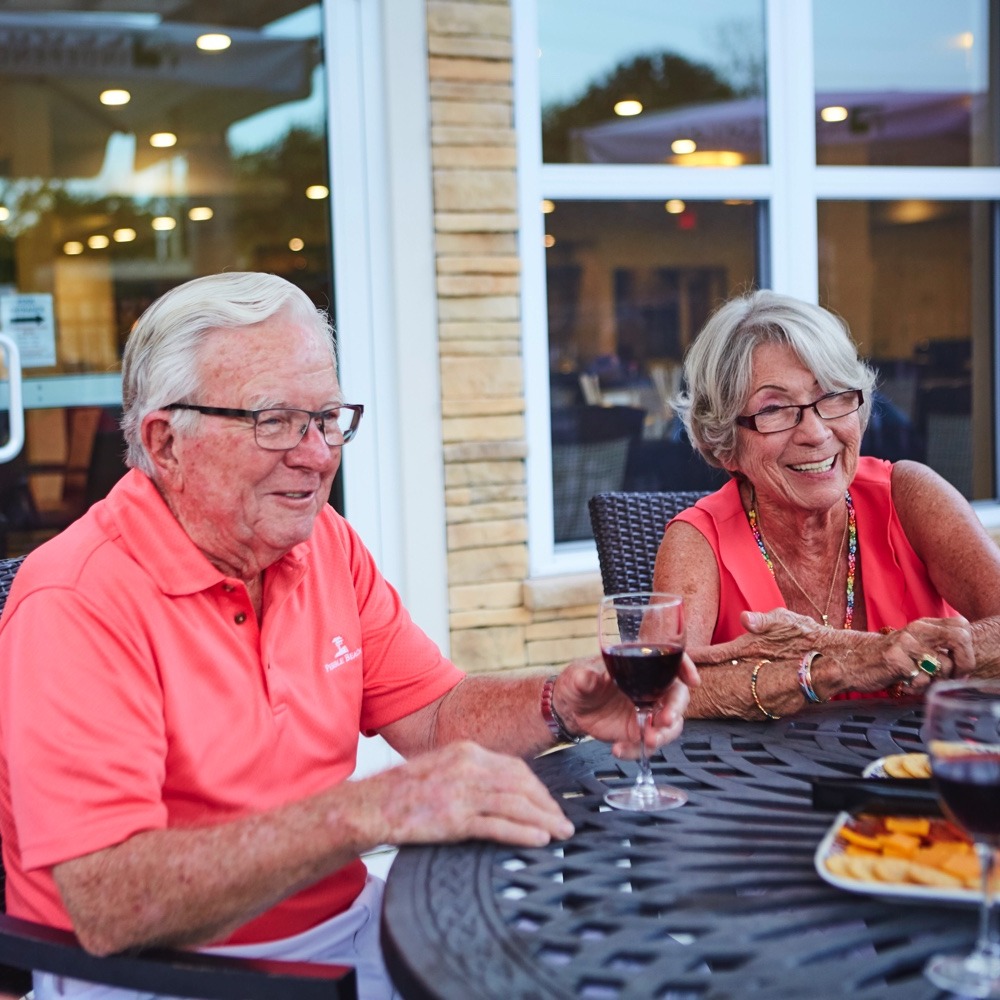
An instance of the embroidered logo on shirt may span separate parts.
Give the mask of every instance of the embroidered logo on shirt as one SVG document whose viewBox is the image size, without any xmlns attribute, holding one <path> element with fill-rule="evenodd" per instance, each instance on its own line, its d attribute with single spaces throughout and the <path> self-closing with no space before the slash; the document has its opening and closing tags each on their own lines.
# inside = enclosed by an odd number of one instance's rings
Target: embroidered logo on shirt
<svg viewBox="0 0 1000 1000">
<path fill-rule="evenodd" d="M 333 660 L 324 664 L 324 670 L 328 672 L 332 671 L 345 664 L 355 659 L 361 655 L 361 648 L 349 650 L 342 636 L 337 635 L 332 638 L 331 642 L 335 646 L 336 654 Z"/>
</svg>

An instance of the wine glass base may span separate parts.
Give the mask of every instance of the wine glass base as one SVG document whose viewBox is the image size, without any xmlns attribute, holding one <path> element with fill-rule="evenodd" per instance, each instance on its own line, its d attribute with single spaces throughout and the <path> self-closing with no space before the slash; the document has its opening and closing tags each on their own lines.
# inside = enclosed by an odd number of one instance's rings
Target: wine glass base
<svg viewBox="0 0 1000 1000">
<path fill-rule="evenodd" d="M 1000 961 L 989 957 L 949 955 L 939 955 L 931 958 L 925 966 L 924 975 L 936 986 L 951 993 L 973 998 L 1000 998 Z"/>
<path fill-rule="evenodd" d="M 609 791 L 604 798 L 605 802 L 614 808 L 626 811 L 645 812 L 658 812 L 680 807 L 688 801 L 688 796 L 683 790 L 669 785 L 655 785 L 636 788 L 635 786 Z"/>
</svg>

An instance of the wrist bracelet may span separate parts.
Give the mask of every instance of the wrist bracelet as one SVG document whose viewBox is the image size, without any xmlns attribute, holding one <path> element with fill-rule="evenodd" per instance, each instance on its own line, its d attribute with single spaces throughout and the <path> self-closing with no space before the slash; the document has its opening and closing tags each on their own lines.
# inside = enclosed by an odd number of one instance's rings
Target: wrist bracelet
<svg viewBox="0 0 1000 1000">
<path fill-rule="evenodd" d="M 772 713 L 763 706 L 758 695 L 757 686 L 757 682 L 758 674 L 763 666 L 772 662 L 767 659 L 762 659 L 754 666 L 751 676 L 751 691 L 753 699 L 757 707 L 766 718 L 770 720 L 779 720 L 781 716 Z"/>
<path fill-rule="evenodd" d="M 822 703 L 823 699 L 819 697 L 812 685 L 811 676 L 811 667 L 813 662 L 822 655 L 818 650 L 812 650 L 804 655 L 798 667 L 798 682 L 801 690 L 807 701 L 811 703 Z"/>
<path fill-rule="evenodd" d="M 552 675 L 546 679 L 543 685 L 541 695 L 541 711 L 542 717 L 554 740 L 558 743 L 566 743 L 577 744 L 585 738 L 584 734 L 574 734 L 568 731 L 555 709 L 553 701 L 553 693 L 557 675 Z"/>
</svg>

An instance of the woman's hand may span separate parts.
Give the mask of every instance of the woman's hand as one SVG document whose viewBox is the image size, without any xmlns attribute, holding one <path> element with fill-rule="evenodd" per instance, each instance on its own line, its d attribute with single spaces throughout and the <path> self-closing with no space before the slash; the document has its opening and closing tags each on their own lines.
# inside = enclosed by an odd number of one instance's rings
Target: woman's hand
<svg viewBox="0 0 1000 1000">
<path fill-rule="evenodd" d="M 858 682 L 850 684 L 856 690 L 878 690 L 898 682 L 914 693 L 921 693 L 935 680 L 969 675 L 976 668 L 971 624 L 963 617 L 951 618 L 920 618 L 886 635 L 878 634 L 874 646 L 863 651 L 853 670 Z"/>
<path fill-rule="evenodd" d="M 698 664 L 722 664 L 732 660 L 764 658 L 774 661 L 800 657 L 811 650 L 820 648 L 820 637 L 833 631 L 820 625 L 810 617 L 801 615 L 784 608 L 778 608 L 766 613 L 744 611 L 740 617 L 746 633 L 728 642 L 696 649 L 690 647 L 689 652 Z"/>
<path fill-rule="evenodd" d="M 741 618 L 747 633 L 729 642 L 690 651 L 697 662 L 719 664 L 735 659 L 765 658 L 773 660 L 796 660 L 812 650 L 819 650 L 824 656 L 840 665 L 842 674 L 833 693 L 843 690 L 878 691 L 900 682 L 914 692 L 921 692 L 936 678 L 968 675 L 975 667 L 971 624 L 964 618 L 921 618 L 887 634 L 832 629 L 822 626 L 811 618 L 779 608 L 768 612 L 743 612 Z M 932 676 L 917 665 L 922 661 L 927 665 L 938 664 Z"/>
</svg>

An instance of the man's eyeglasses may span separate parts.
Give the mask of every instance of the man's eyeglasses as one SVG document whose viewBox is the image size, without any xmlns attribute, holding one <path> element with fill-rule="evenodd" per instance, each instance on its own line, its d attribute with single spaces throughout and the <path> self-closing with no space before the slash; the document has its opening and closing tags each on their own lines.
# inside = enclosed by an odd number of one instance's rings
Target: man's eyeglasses
<svg viewBox="0 0 1000 1000">
<path fill-rule="evenodd" d="M 825 394 L 811 404 L 778 406 L 769 406 L 751 415 L 736 417 L 736 424 L 764 434 L 776 433 L 793 428 L 801 422 L 804 412 L 813 408 L 819 417 L 825 420 L 832 420 L 845 416 L 858 410 L 864 402 L 863 390 L 857 389 Z"/>
<path fill-rule="evenodd" d="M 249 419 L 253 421 L 256 442 L 263 450 L 284 451 L 294 449 L 306 434 L 311 422 L 315 421 L 321 432 L 327 445 L 331 447 L 341 446 L 352 440 L 357 431 L 364 409 L 362 404 L 342 404 L 323 411 L 313 411 L 291 408 L 273 408 L 252 410 L 203 406 L 176 402 L 162 408 L 168 410 L 190 410 L 206 415 Z"/>
</svg>

